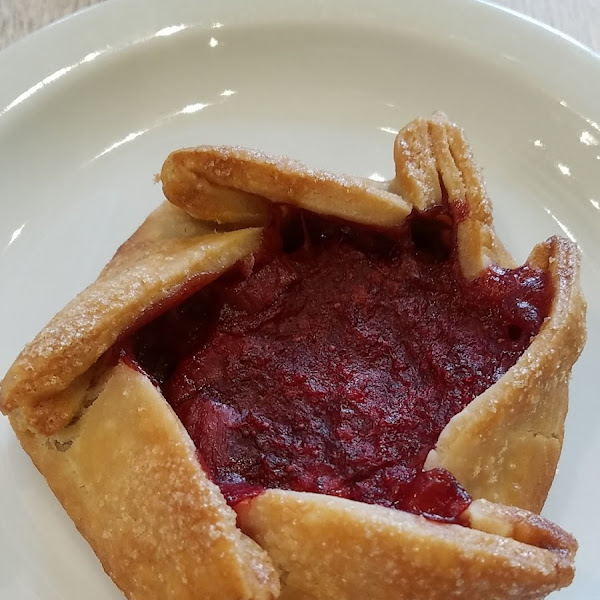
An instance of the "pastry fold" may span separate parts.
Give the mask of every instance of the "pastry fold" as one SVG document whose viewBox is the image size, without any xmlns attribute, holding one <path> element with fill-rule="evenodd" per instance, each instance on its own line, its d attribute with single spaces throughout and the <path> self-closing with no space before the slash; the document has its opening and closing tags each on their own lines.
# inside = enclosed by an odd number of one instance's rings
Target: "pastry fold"
<svg viewBox="0 0 600 600">
<path fill-rule="evenodd" d="M 399 133 L 394 146 L 395 178 L 382 184 L 311 170 L 296 162 L 238 148 L 204 147 L 173 152 L 163 164 L 161 178 L 167 202 L 157 209 L 115 255 L 96 281 L 63 309 L 21 353 L 0 384 L 0 403 L 21 443 L 117 585 L 132 599 L 311 599 L 435 600 L 444 598 L 537 599 L 571 582 L 576 542 L 572 537 L 534 513 L 541 509 L 553 479 L 562 444 L 570 371 L 585 342 L 585 304 L 579 286 L 579 253 L 573 242 L 555 237 L 535 247 L 526 262 L 549 273 L 553 294 L 550 313 L 536 338 L 512 368 L 447 424 L 424 466 L 447 468 L 476 500 L 463 514 L 460 525 L 439 524 L 404 512 L 321 495 L 270 489 L 232 510 L 202 468 L 188 434 L 151 380 L 113 355 L 115 344 L 177 300 L 182 300 L 236 265 L 250 265 L 265 243 L 265 227 L 274 225 L 290 206 L 368 226 L 397 227 L 411 212 L 446 203 L 457 226 L 457 247 L 462 275 L 471 280 L 492 263 L 505 267 L 516 266 L 494 232 L 490 202 L 462 132 L 441 114 L 412 122 Z"/>
<path fill-rule="evenodd" d="M 234 598 L 264 600 L 278 596 L 279 582 L 268 556 L 260 547 L 237 528 L 235 514 L 226 504 L 217 486 L 210 481 L 197 460 L 195 447 L 174 412 L 148 378 L 121 363 L 109 371 L 102 391 L 77 422 L 50 439 L 31 432 L 19 409 L 11 413 L 10 420 L 23 446 L 79 529 L 100 559 L 108 575 L 132 599 L 194 600 L 199 597 L 216 600 Z"/>
<path fill-rule="evenodd" d="M 532 600 L 545 597 L 548 593 L 569 583 L 572 577 L 572 562 L 575 545 L 573 539 L 548 521 L 521 510 L 492 504 L 484 500 L 475 500 L 463 515 L 464 526 L 435 523 L 405 512 L 323 495 L 276 490 L 269 490 L 250 502 L 242 503 L 237 509 L 241 528 L 265 548 L 276 565 L 281 577 L 283 592 L 281 597 L 287 600 L 362 600 L 366 598 L 420 600 L 445 600 L 449 598 L 475 598 Z"/>
</svg>

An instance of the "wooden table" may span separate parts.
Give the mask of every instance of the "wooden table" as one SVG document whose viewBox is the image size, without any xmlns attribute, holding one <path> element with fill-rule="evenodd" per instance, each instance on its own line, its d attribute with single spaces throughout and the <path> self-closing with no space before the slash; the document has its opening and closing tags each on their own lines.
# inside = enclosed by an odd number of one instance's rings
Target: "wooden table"
<svg viewBox="0 0 600 600">
<path fill-rule="evenodd" d="M 600 53 L 600 0 L 495 0 L 497 4 L 503 5 L 531 16 L 552 26 L 568 34 Z M 0 49 L 42 26 L 82 8 L 103 0 L 0 0 Z"/>
</svg>

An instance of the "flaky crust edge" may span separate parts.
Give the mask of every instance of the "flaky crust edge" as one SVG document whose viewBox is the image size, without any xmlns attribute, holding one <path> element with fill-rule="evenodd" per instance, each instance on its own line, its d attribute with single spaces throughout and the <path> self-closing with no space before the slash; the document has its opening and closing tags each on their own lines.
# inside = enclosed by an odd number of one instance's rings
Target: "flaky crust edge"
<svg viewBox="0 0 600 600">
<path fill-rule="evenodd" d="M 543 506 L 554 477 L 564 438 L 564 423 L 568 408 L 568 386 L 571 370 L 585 343 L 585 303 L 579 283 L 579 253 L 576 247 L 566 240 L 554 237 L 534 248 L 527 262 L 548 271 L 555 292 L 550 314 L 528 348 L 513 367 L 498 381 L 453 418 L 444 429 L 425 463 L 425 469 L 441 467 L 451 471 L 473 496 L 538 512 Z"/>
<path fill-rule="evenodd" d="M 20 442 L 102 564 L 106 572 L 130 600 L 195 600 L 200 596 L 207 600 L 269 600 L 279 596 L 279 579 L 266 552 L 237 528 L 235 513 L 226 503 L 218 487 L 209 480 L 197 459 L 195 446 L 170 406 L 146 376 L 121 363 L 110 370 L 103 391 L 77 422 L 51 438 L 31 431 L 19 409 L 11 413 L 10 422 Z"/>
<path fill-rule="evenodd" d="M 502 506 L 476 499 L 462 517 L 465 526 L 434 523 L 422 517 L 396 510 L 323 495 L 276 490 L 268 490 L 256 498 L 236 507 L 241 528 L 269 552 L 281 576 L 283 600 L 363 600 L 369 598 L 380 600 L 445 600 L 451 597 L 468 599 L 485 598 L 492 600 L 539 600 L 553 591 L 569 584 L 573 576 L 573 560 L 576 544 L 572 537 L 541 517 L 519 509 Z"/>
<path fill-rule="evenodd" d="M 261 246 L 262 229 L 248 229 L 219 233 L 212 224 L 200 223 L 172 205 L 162 204 L 120 248 L 95 282 L 64 308 L 21 354 L 1 384 L 2 405 L 20 442 L 114 582 L 132 600 L 195 600 L 199 589 L 207 600 L 268 600 L 279 595 L 279 580 L 268 555 L 236 527 L 236 517 L 217 487 L 208 479 L 197 459 L 195 447 L 174 412 L 148 378 L 121 364 L 113 367 L 116 357 L 104 354 L 125 330 L 147 317 L 144 302 L 156 304 L 184 289 L 189 276 L 211 280 L 233 265 L 244 260 Z M 40 386 L 33 375 L 37 364 L 48 383 Z M 6 396 L 6 390 L 16 389 L 17 394 Z M 119 293 L 124 279 L 129 284 Z M 87 313 L 97 310 L 93 320 Z"/>
</svg>

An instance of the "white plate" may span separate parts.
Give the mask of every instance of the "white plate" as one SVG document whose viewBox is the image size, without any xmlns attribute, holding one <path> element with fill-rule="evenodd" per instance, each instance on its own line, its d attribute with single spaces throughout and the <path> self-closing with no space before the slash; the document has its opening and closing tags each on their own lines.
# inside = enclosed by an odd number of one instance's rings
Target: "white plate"
<svg viewBox="0 0 600 600">
<path fill-rule="evenodd" d="M 589 303 L 589 343 L 574 372 L 563 458 L 544 514 L 576 534 L 581 544 L 575 584 L 557 595 L 561 600 L 598 598 L 600 539 L 598 464 L 600 460 L 600 413 L 596 401 L 599 351 L 600 247 L 600 61 L 592 53 L 549 30 L 497 8 L 473 1 L 353 0 L 235 1 L 159 0 L 126 0 L 105 3 L 42 31 L 0 54 L 0 273 L 2 295 L 0 373 L 4 372 L 21 348 L 70 297 L 92 280 L 119 244 L 162 198 L 153 178 L 167 152 L 180 146 L 210 143 L 237 143 L 303 159 L 313 165 L 363 176 L 391 176 L 393 132 L 414 117 L 442 108 L 465 127 L 488 181 L 500 235 L 518 258 L 523 259 L 533 244 L 555 233 L 577 240 L 584 255 L 584 285 Z M 18 600 L 120 599 L 120 595 L 18 445 L 5 420 L 0 419 L 0 597 Z"/>
</svg>

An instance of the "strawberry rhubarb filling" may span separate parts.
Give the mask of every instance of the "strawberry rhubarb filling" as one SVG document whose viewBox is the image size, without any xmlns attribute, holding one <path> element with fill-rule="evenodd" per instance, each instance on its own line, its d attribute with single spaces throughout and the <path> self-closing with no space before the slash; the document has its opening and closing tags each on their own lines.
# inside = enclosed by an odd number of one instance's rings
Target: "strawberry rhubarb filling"
<svg viewBox="0 0 600 600">
<path fill-rule="evenodd" d="M 552 295 L 547 273 L 529 266 L 509 270 L 492 265 L 473 281 L 464 280 L 458 264 L 454 225 L 444 210 L 412 215 L 394 231 L 378 231 L 334 222 L 307 214 L 297 214 L 279 233 L 268 232 L 262 253 L 212 282 L 138 330 L 124 345 L 125 359 L 154 379 L 194 441 L 200 461 L 232 506 L 269 488 L 323 493 L 404 510 L 453 523 L 470 504 L 470 497 L 447 470 L 422 471 L 426 457 L 449 420 L 504 375 L 524 352 L 548 315 Z"/>
</svg>

